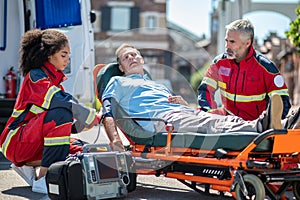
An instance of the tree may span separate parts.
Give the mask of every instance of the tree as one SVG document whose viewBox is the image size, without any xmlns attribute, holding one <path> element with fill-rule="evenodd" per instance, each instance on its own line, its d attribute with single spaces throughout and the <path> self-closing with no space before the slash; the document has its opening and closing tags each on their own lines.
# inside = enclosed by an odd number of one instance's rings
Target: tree
<svg viewBox="0 0 300 200">
<path fill-rule="evenodd" d="M 299 53 L 300 53 L 300 6 L 298 6 L 295 11 L 297 15 L 297 18 L 293 21 L 290 24 L 290 30 L 286 32 L 285 33 L 290 42 L 296 47 Z"/>
<path fill-rule="evenodd" d="M 190 83 L 194 91 L 197 92 L 198 87 L 200 84 L 207 70 L 208 69 L 211 62 L 211 60 L 208 61 L 203 65 L 201 69 L 194 73 L 191 78 Z"/>
</svg>

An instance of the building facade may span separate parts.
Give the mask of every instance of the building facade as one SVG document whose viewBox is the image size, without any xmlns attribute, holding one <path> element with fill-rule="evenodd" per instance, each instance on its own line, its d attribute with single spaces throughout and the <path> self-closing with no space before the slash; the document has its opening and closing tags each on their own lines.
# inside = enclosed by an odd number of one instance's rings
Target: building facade
<svg viewBox="0 0 300 200">
<path fill-rule="evenodd" d="M 141 51 L 146 63 L 145 67 L 156 81 L 160 81 L 168 86 L 177 94 L 185 96 L 189 102 L 196 103 L 196 95 L 189 83 L 191 75 L 205 63 L 210 56 L 203 48 L 196 45 L 200 38 L 191 34 L 187 31 L 173 24 L 168 23 L 166 17 L 166 0 L 149 0 L 145 1 L 135 0 L 92 0 L 92 8 L 96 14 L 96 20 L 94 24 L 95 52 L 95 63 L 108 63 L 116 61 L 115 50 L 123 43 L 127 43 L 135 46 Z"/>
</svg>

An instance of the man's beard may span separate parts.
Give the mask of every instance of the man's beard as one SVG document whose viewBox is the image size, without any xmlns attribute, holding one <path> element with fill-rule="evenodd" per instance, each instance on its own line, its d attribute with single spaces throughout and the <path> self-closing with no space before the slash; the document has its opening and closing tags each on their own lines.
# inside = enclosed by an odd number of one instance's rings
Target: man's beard
<svg viewBox="0 0 300 200">
<path fill-rule="evenodd" d="M 233 51 L 229 50 L 226 50 L 226 51 L 228 58 L 233 59 L 237 58 L 236 57 Z"/>
</svg>

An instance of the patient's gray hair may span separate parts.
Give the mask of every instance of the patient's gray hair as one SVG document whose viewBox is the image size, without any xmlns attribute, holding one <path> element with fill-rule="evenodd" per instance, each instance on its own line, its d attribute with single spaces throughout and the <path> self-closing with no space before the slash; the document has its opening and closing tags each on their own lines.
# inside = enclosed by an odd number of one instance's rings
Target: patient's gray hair
<svg viewBox="0 0 300 200">
<path fill-rule="evenodd" d="M 250 21 L 248 20 L 242 19 L 238 19 L 225 26 L 225 27 L 227 30 L 228 31 L 239 31 L 241 34 L 242 39 L 246 39 L 244 40 L 251 39 L 251 43 L 253 43 L 254 37 L 254 28 Z"/>
</svg>

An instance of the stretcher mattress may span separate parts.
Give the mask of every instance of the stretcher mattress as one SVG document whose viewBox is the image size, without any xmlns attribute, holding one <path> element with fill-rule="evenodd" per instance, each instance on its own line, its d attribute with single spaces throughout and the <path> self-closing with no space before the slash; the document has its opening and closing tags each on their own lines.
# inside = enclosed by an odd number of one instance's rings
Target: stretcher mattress
<svg viewBox="0 0 300 200">
<path fill-rule="evenodd" d="M 239 151 L 243 149 L 253 141 L 260 133 L 254 132 L 232 132 L 216 134 L 210 134 L 187 132 L 173 132 L 172 135 L 171 146 L 173 147 L 194 148 L 204 150 L 216 150 L 221 148 L 225 150 L 232 151 Z M 156 133 L 147 131 L 137 124 L 134 120 L 130 119 L 124 120 L 117 120 L 117 123 L 120 128 L 128 137 L 132 142 L 136 144 L 140 144 L 155 147 L 166 146 L 167 142 L 167 132 L 160 132 Z M 273 140 L 270 139 L 262 141 L 256 148 L 255 151 L 272 151 L 272 146 Z M 119 108 L 117 114 L 115 115 L 119 115 L 121 111 Z"/>
</svg>

